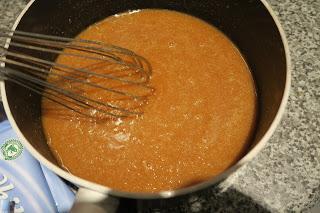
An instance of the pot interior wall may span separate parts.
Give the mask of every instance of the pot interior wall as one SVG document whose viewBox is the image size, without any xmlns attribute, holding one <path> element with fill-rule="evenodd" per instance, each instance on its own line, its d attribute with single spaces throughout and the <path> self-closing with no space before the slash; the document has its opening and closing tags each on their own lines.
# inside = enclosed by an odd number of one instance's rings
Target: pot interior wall
<svg viewBox="0 0 320 213">
<path fill-rule="evenodd" d="M 227 35 L 237 46 L 243 54 L 253 73 L 256 82 L 259 101 L 259 115 L 254 138 L 253 144 L 258 142 L 268 129 L 276 114 L 282 99 L 286 77 L 286 60 L 283 45 L 278 31 L 272 18 L 261 2 L 257 0 L 245 0 L 239 1 L 227 0 L 117 0 L 36 0 L 23 17 L 18 26 L 18 30 L 71 37 L 73 37 L 93 23 L 111 15 L 129 10 L 148 8 L 159 8 L 175 10 L 190 14 L 200 18 L 217 27 Z M 19 86 L 14 85 L 10 83 L 6 83 L 6 90 L 11 111 L 16 122 L 21 131 L 30 143 L 44 156 L 53 163 L 56 163 L 47 145 L 42 130 L 40 115 L 41 115 L 40 96 L 33 93 Z M 43 57 L 53 57 L 48 55 L 43 55 Z"/>
</svg>

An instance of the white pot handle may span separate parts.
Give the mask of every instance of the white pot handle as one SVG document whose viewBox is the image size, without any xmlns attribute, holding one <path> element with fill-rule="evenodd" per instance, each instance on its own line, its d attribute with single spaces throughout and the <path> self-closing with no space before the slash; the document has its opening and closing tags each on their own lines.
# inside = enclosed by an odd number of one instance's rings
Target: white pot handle
<svg viewBox="0 0 320 213">
<path fill-rule="evenodd" d="M 89 212 L 100 213 L 114 213 L 116 212 L 119 205 L 119 201 L 118 199 L 107 194 L 104 194 L 84 188 L 79 188 L 78 192 L 77 192 L 75 201 L 70 212 L 73 213 L 85 213 Z"/>
</svg>

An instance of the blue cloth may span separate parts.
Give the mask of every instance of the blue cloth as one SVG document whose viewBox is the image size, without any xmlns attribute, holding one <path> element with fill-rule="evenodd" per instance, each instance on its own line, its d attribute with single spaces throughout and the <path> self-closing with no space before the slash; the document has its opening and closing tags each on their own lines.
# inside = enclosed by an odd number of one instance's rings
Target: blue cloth
<svg viewBox="0 0 320 213">
<path fill-rule="evenodd" d="M 39 213 L 43 212 L 47 213 L 54 212 L 68 212 L 72 205 L 74 198 L 74 194 L 64 182 L 56 175 L 43 166 L 35 159 L 31 155 L 22 145 L 7 120 L 0 123 L 0 149 L 0 162 L 0 213 L 6 213 L 13 209 L 15 213 L 18 212 L 35 212 Z M 8 148 L 8 144 L 11 144 L 12 140 L 17 144 Z M 19 150 L 23 150 L 20 154 Z M 18 156 L 14 154 L 18 152 Z M 13 158 L 9 156 L 14 156 Z"/>
</svg>

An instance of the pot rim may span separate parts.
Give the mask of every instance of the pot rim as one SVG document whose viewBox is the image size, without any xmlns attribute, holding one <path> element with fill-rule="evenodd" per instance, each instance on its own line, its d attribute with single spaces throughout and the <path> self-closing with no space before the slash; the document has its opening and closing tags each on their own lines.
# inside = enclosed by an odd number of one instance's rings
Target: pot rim
<svg viewBox="0 0 320 213">
<path fill-rule="evenodd" d="M 24 136 L 18 127 L 13 117 L 9 106 L 5 89 L 5 81 L 0 81 L 1 96 L 6 114 L 10 123 L 25 147 L 38 161 L 61 177 L 79 186 L 105 194 L 108 194 L 120 197 L 136 199 L 155 199 L 168 198 L 186 194 L 208 187 L 226 178 L 227 177 L 239 168 L 254 158 L 262 149 L 275 131 L 277 126 L 280 122 L 283 114 L 284 114 L 286 105 L 288 101 L 289 94 L 291 83 L 291 63 L 288 43 L 280 22 L 269 4 L 266 0 L 260 0 L 268 11 L 275 23 L 280 34 L 284 48 L 286 59 L 286 82 L 281 102 L 275 117 L 268 130 L 257 144 L 243 157 L 234 165 L 219 175 L 201 183 L 181 189 L 167 191 L 163 191 L 156 193 L 139 193 L 119 191 L 102 185 L 91 182 L 71 174 L 52 163 L 39 153 L 28 141 Z M 22 11 L 17 18 L 11 29 L 14 31 L 16 29 L 22 18 L 27 11 L 36 0 L 31 0 Z M 6 40 L 5 47 L 8 48 L 10 43 L 10 39 Z"/>
</svg>

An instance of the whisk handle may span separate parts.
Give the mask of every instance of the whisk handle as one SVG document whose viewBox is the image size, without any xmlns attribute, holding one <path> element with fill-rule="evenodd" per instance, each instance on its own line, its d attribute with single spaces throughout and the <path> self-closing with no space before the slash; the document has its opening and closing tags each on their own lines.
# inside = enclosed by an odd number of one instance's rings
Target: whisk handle
<svg viewBox="0 0 320 213">
<path fill-rule="evenodd" d="M 80 188 L 77 193 L 75 202 L 70 212 L 71 213 L 85 213 L 89 212 L 102 213 L 113 213 L 117 212 L 117 209 L 119 205 L 119 201 L 117 198 L 109 196 L 110 195 L 100 193 L 98 192 L 83 188 Z"/>
</svg>

